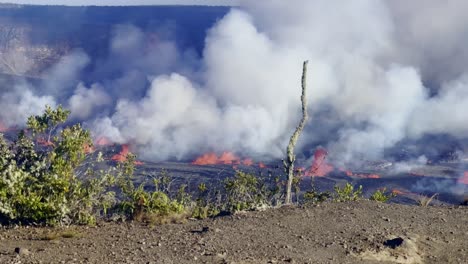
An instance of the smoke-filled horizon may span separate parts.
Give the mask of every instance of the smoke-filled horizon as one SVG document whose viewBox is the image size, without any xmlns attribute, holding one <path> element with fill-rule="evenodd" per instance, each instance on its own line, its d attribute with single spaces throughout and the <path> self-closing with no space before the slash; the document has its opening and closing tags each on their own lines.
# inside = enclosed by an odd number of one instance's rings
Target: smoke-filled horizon
<svg viewBox="0 0 468 264">
<path fill-rule="evenodd" d="M 237 5 L 237 0 L 7 0 L 3 1 L 0 1 L 0 3 L 17 4 L 40 5 L 56 5 L 79 6 L 128 6 L 151 5 L 196 5 L 219 6 L 232 6 Z"/>
<path fill-rule="evenodd" d="M 302 61 L 309 60 L 308 93 L 310 119 L 305 132 L 301 137 L 298 151 L 306 152 L 318 145 L 324 146 L 336 161 L 346 163 L 358 157 L 364 159 L 381 159 L 385 150 L 406 139 L 417 139 L 429 134 L 445 134 L 455 138 L 467 138 L 468 124 L 464 110 L 468 103 L 468 53 L 465 48 L 468 41 L 468 19 L 463 12 L 468 5 L 466 1 L 456 0 L 445 3 L 436 0 L 392 1 L 357 0 L 348 2 L 323 0 L 287 1 L 241 1 L 241 7 L 233 9 L 208 30 L 201 56 L 189 49 L 181 49 L 174 39 L 162 37 L 132 25 L 119 25 L 114 28 L 107 58 L 97 61 L 93 75 L 100 76 L 100 72 L 112 72 L 112 77 L 90 83 L 80 80 L 83 70 L 95 59 L 81 50 L 72 51 L 47 71 L 46 80 L 38 88 L 27 82 L 19 83 L 14 88 L 0 95 L 1 104 L 7 111 L 0 112 L 0 120 L 8 126 L 24 124 L 26 116 L 40 113 L 46 104 L 52 105 L 63 104 L 71 110 L 73 120 L 82 122 L 91 129 L 95 138 L 105 137 L 116 143 L 129 143 L 143 160 L 187 159 L 199 153 L 230 151 L 243 155 L 267 159 L 283 158 L 287 142 L 300 117 L 300 80 Z"/>
</svg>

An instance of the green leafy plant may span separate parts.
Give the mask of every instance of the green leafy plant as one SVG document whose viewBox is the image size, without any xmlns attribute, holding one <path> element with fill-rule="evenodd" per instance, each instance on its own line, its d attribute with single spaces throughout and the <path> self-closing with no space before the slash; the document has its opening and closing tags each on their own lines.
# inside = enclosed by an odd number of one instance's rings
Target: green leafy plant
<svg viewBox="0 0 468 264">
<path fill-rule="evenodd" d="M 305 203 L 309 203 L 316 204 L 324 202 L 331 198 L 331 194 L 328 192 L 321 192 L 317 190 L 315 188 L 311 190 L 304 193 L 303 198 Z"/>
<path fill-rule="evenodd" d="M 334 186 L 334 189 L 335 193 L 333 199 L 333 201 L 338 202 L 355 201 L 361 198 L 362 198 L 362 186 L 359 186 L 357 190 L 354 189 L 354 186 L 349 183 L 346 183 L 344 187 Z"/>
<path fill-rule="evenodd" d="M 267 185 L 265 181 L 258 177 L 252 174 L 240 171 L 236 171 L 235 175 L 231 178 L 226 179 L 224 183 L 224 188 L 226 195 L 226 199 L 225 210 L 231 212 L 246 210 L 249 210 L 264 206 L 271 206 L 272 198 L 279 192 L 276 185 L 271 188 Z"/>
<path fill-rule="evenodd" d="M 139 221 L 160 222 L 164 222 L 166 218 L 183 213 L 185 209 L 184 205 L 180 202 L 174 199 L 170 199 L 167 194 L 160 190 L 150 191 L 145 190 L 145 182 L 141 183 L 137 188 L 134 184 L 135 155 L 131 154 L 128 154 L 126 160 L 122 163 L 118 165 L 117 170 L 116 182 L 121 192 L 121 197 L 116 207 L 118 211 L 123 213 L 131 219 Z M 158 182 L 154 181 L 155 188 L 158 188 Z"/>
<path fill-rule="evenodd" d="M 210 191 L 207 187 L 205 183 L 200 183 L 198 186 L 198 196 L 192 209 L 192 213 L 191 214 L 193 218 L 201 219 L 205 219 L 205 218 L 217 216 L 220 212 L 220 206 L 218 205 L 210 199 Z"/>
<path fill-rule="evenodd" d="M 63 126 L 70 112 L 60 106 L 55 109 L 47 106 L 44 113 L 38 116 L 31 116 L 27 122 L 27 130 L 21 131 L 13 142 L 9 143 L 1 136 L 0 142 L 0 217 L 5 222 L 46 224 L 69 223 L 91 223 L 95 221 L 95 216 L 99 202 L 98 196 L 102 196 L 103 189 L 110 178 L 106 177 L 100 180 L 80 180 L 78 176 L 86 177 L 87 174 L 94 173 L 91 169 L 84 169 L 85 160 L 89 157 L 85 147 L 92 147 L 92 142 L 89 132 L 85 130 L 78 124 L 71 126 Z"/>
<path fill-rule="evenodd" d="M 392 192 L 387 192 L 387 189 L 385 188 L 381 188 L 383 189 L 378 189 L 371 195 L 370 200 L 381 202 L 385 203 L 386 202 L 390 199 L 396 196 L 396 194 Z"/>
</svg>

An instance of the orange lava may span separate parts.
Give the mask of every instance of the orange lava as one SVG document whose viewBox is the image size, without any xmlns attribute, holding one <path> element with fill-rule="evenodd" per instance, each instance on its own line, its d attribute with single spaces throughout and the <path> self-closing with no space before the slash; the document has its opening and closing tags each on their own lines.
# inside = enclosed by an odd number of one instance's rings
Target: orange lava
<svg viewBox="0 0 468 264">
<path fill-rule="evenodd" d="M 396 189 L 393 189 L 392 192 L 393 193 L 397 195 L 402 195 L 406 193 L 406 192 Z"/>
<path fill-rule="evenodd" d="M 252 159 L 248 158 L 249 159 L 244 159 L 242 162 L 243 165 L 248 166 L 252 166 L 254 163 Z"/>
<path fill-rule="evenodd" d="M 94 147 L 87 144 L 84 144 L 83 147 L 85 153 L 87 154 L 91 153 L 95 151 L 95 148 Z"/>
<path fill-rule="evenodd" d="M 354 177 L 368 179 L 378 179 L 382 177 L 378 174 L 373 174 L 357 173 L 353 173 L 352 171 L 344 169 L 339 169 L 343 172 L 349 177 Z"/>
<path fill-rule="evenodd" d="M 108 146 L 113 144 L 114 143 L 107 138 L 105 137 L 101 137 L 97 139 L 94 143 L 96 146 Z"/>
<path fill-rule="evenodd" d="M 347 176 L 354 177 L 368 179 L 377 179 L 381 178 L 381 176 L 377 174 L 360 174 L 350 173 L 352 174 Z"/>
<path fill-rule="evenodd" d="M 8 131 L 10 129 L 5 125 L 4 124 L 4 123 L 0 121 L 0 133 L 3 133 Z"/>
<path fill-rule="evenodd" d="M 118 162 L 124 162 L 127 160 L 127 156 L 129 153 L 129 147 L 127 144 L 123 144 L 122 147 L 121 151 L 117 154 L 113 155 L 111 158 L 111 160 Z M 140 161 L 135 161 L 134 164 L 137 165 L 143 165 L 144 163 Z"/>
<path fill-rule="evenodd" d="M 224 152 L 219 156 L 212 152 L 201 155 L 192 162 L 193 165 L 198 165 L 202 166 L 207 165 L 234 165 L 233 168 L 236 169 L 239 167 L 237 165 L 249 166 L 253 166 L 255 164 L 253 160 L 249 158 L 242 159 L 233 153 L 231 152 Z M 258 165 L 259 168 L 266 168 L 265 164 L 260 162 Z"/>
<path fill-rule="evenodd" d="M 326 150 L 322 148 L 320 148 L 315 151 L 314 155 L 314 159 L 312 165 L 309 169 L 304 171 L 304 176 L 313 176 L 324 177 L 334 170 L 334 167 L 326 161 L 326 159 L 328 154 Z"/>
<path fill-rule="evenodd" d="M 217 164 L 240 164 L 240 160 L 236 155 L 231 152 L 223 152 L 221 156 L 219 158 L 217 162 Z"/>
<path fill-rule="evenodd" d="M 219 160 L 216 154 L 214 153 L 206 153 L 208 154 L 204 154 L 193 161 L 192 164 L 197 165 L 212 165 L 219 164 Z"/>
<path fill-rule="evenodd" d="M 54 146 L 54 143 L 49 140 L 48 140 L 44 138 L 38 138 L 37 140 L 37 144 L 44 147 Z"/>
<path fill-rule="evenodd" d="M 468 185 L 468 171 L 465 171 L 463 177 L 459 178 L 457 181 L 458 183 Z"/>
</svg>

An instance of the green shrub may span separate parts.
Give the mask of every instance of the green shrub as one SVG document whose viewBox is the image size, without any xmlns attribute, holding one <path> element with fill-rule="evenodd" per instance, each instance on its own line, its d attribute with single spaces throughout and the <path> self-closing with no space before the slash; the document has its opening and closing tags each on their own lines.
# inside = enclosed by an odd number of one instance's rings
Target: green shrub
<svg viewBox="0 0 468 264">
<path fill-rule="evenodd" d="M 311 190 L 306 192 L 305 191 L 303 198 L 305 203 L 310 203 L 315 204 L 324 202 L 330 198 L 331 196 L 332 195 L 328 192 L 320 192 L 314 189 Z"/>
<path fill-rule="evenodd" d="M 128 154 L 126 161 L 117 166 L 117 174 L 116 178 L 117 184 L 121 192 L 121 197 L 116 206 L 119 212 L 123 213 L 131 219 L 141 221 L 148 219 L 167 217 L 176 214 L 182 214 L 185 210 L 185 206 L 180 202 L 174 199 L 170 199 L 168 195 L 162 191 L 157 190 L 153 191 L 149 191 L 145 190 L 145 181 L 136 188 L 133 181 L 134 175 L 134 170 L 135 156 L 132 154 Z M 156 188 L 158 188 L 158 183 L 155 179 L 154 183 Z"/>
<path fill-rule="evenodd" d="M 265 189 L 262 183 L 255 175 L 239 171 L 236 171 L 234 177 L 226 179 L 224 183 L 224 187 L 226 194 L 226 202 L 225 209 L 230 212 L 233 212 L 246 210 L 250 210 L 262 205 L 268 203 L 267 198 L 265 192 L 264 194 Z"/>
<path fill-rule="evenodd" d="M 349 183 L 346 183 L 345 187 L 334 186 L 335 193 L 333 199 L 333 201 L 338 202 L 355 201 L 361 198 L 362 198 L 362 186 L 361 186 L 356 190 L 355 191 L 354 186 Z"/>
<path fill-rule="evenodd" d="M 9 143 L 0 135 L 0 218 L 5 222 L 46 224 L 69 223 L 94 223 L 98 202 L 97 196 L 102 195 L 102 187 L 107 184 L 108 177 L 98 181 L 79 180 L 77 175 L 85 176 L 93 170 L 84 169 L 83 165 L 88 156 L 85 150 L 85 146 L 92 146 L 91 135 L 78 124 L 71 126 L 62 126 L 70 112 L 59 106 L 56 110 L 47 106 L 43 115 L 30 117 L 27 123 L 28 129 L 20 132 L 15 140 Z M 60 126 L 60 132 L 56 132 Z"/>
<path fill-rule="evenodd" d="M 209 217 L 213 217 L 219 215 L 221 208 L 220 204 L 215 202 L 210 196 L 210 191 L 207 187 L 205 183 L 200 183 L 198 186 L 198 196 L 191 210 L 191 217 L 198 219 L 204 219 Z M 216 190 L 216 195 L 218 192 Z"/>
<path fill-rule="evenodd" d="M 396 194 L 392 192 L 387 193 L 385 188 L 382 189 L 379 189 L 377 190 L 371 195 L 370 200 L 381 202 L 385 203 L 386 202 L 390 199 L 396 196 Z"/>
</svg>

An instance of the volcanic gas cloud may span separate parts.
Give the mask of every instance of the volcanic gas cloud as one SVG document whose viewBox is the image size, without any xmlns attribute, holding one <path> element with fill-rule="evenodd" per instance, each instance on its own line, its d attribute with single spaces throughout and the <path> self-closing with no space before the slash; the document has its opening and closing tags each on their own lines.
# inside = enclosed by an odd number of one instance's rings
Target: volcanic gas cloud
<svg viewBox="0 0 468 264">
<path fill-rule="evenodd" d="M 468 43 L 468 18 L 465 14 L 468 1 L 413 0 L 352 1 L 302 0 L 296 1 L 241 1 L 238 7 L 219 11 L 211 24 L 199 32 L 206 32 L 200 48 L 189 47 L 191 42 L 172 32 L 177 32 L 177 19 L 172 19 L 173 28 L 159 23 L 133 24 L 127 21 L 113 26 L 103 54 L 96 54 L 79 46 L 71 46 L 57 62 L 41 72 L 41 79 L 34 82 L 22 79 L 0 93 L 2 132 L 7 127 L 24 124 L 27 116 L 41 113 L 47 103 L 52 106 L 61 104 L 72 110 L 72 121 L 81 122 L 92 131 L 97 145 L 120 144 L 124 146 L 121 153 L 112 158 L 122 160 L 129 143 L 140 159 L 150 161 L 189 160 L 203 153 L 217 153 L 201 155 L 193 164 L 255 165 L 260 161 L 278 160 L 284 157 L 285 146 L 300 116 L 300 74 L 302 61 L 309 59 L 308 94 L 310 120 L 295 150 L 303 160 L 313 159 L 312 164 L 304 170 L 305 175 L 325 176 L 336 168 L 346 168 L 349 163 L 385 158 L 385 151 L 403 141 L 417 141 L 428 135 L 443 135 L 463 142 L 468 134 L 468 123 L 464 114 L 468 99 L 468 53 L 464 51 Z M 327 150 L 317 150 L 312 158 L 300 155 L 320 145 Z M 379 177 L 346 172 L 353 177 Z M 84 39 L 76 43 L 89 43 L 93 38 Z M 333 157 L 333 166 L 325 157 Z M 467 182 L 464 176 L 459 182 Z"/>
</svg>

